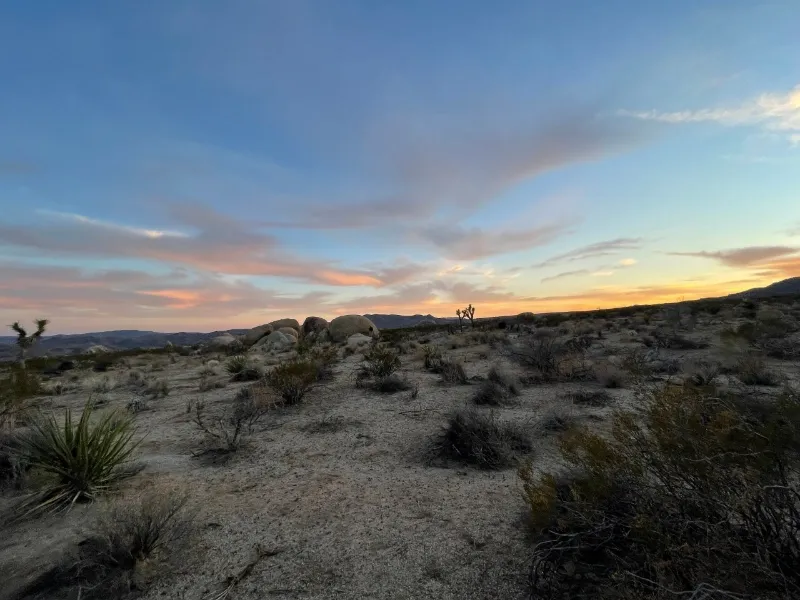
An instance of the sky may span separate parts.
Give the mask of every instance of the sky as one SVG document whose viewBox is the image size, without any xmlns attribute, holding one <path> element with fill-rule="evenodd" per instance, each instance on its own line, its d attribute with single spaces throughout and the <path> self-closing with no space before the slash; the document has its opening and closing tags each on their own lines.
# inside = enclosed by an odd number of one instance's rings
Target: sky
<svg viewBox="0 0 800 600">
<path fill-rule="evenodd" d="M 478 316 L 580 310 L 718 296 L 800 274 L 800 0 L 606 0 L 432 0 L 165 0 L 161 2 L 9 0 L 0 5 L 0 317 L 9 323 L 47 316 L 52 334 L 125 329 L 205 331 L 253 326 L 279 318 L 374 313 L 451 315 L 471 302 Z"/>
</svg>

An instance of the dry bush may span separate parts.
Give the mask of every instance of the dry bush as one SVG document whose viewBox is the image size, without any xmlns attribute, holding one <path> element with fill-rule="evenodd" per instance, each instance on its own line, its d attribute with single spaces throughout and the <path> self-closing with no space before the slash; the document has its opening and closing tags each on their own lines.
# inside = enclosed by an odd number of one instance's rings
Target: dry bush
<svg viewBox="0 0 800 600">
<path fill-rule="evenodd" d="M 574 404 L 593 407 L 605 407 L 610 405 L 614 400 L 606 390 L 594 390 L 582 389 L 570 393 L 566 395 L 567 399 L 571 400 Z"/>
<path fill-rule="evenodd" d="M 379 345 L 374 345 L 364 355 L 363 362 L 359 365 L 358 376 L 359 379 L 377 378 L 387 377 L 391 375 L 401 367 L 401 361 L 397 352 L 391 347 Z"/>
<path fill-rule="evenodd" d="M 173 561 L 193 531 L 193 515 L 185 508 L 188 496 L 185 492 L 166 490 L 155 490 L 139 496 L 135 499 L 117 501 L 103 516 L 80 546 L 62 559 L 59 564 L 35 580 L 20 594 L 21 598 L 100 600 L 132 598 L 139 596 L 146 586 L 146 579 L 139 576 L 140 568 L 146 564 L 150 574 L 156 565 Z"/>
<path fill-rule="evenodd" d="M 103 375 L 101 376 L 93 376 L 86 379 L 83 385 L 86 391 L 97 394 L 108 393 L 114 390 L 120 384 L 113 375 Z"/>
<path fill-rule="evenodd" d="M 409 390 L 412 387 L 408 380 L 400 377 L 396 374 L 392 374 L 386 376 L 374 378 L 370 384 L 371 389 L 381 393 L 392 394 L 401 391 Z"/>
<path fill-rule="evenodd" d="M 439 367 L 439 372 L 442 382 L 449 385 L 456 384 L 460 384 L 462 385 L 468 383 L 467 376 L 462 364 L 451 360 L 443 359 Z"/>
<path fill-rule="evenodd" d="M 472 398 L 473 402 L 478 405 L 499 406 L 507 405 L 511 395 L 505 387 L 492 380 L 486 380 L 481 383 Z"/>
<path fill-rule="evenodd" d="M 493 413 L 480 412 L 476 409 L 467 408 L 454 411 L 448 418 L 447 424 L 439 436 L 434 440 L 431 450 L 431 461 L 455 461 L 486 469 L 500 469 L 514 464 L 519 456 L 529 453 L 532 449 L 529 439 L 522 429 L 515 424 L 498 421 Z"/>
<path fill-rule="evenodd" d="M 511 357 L 521 364 L 532 369 L 533 373 L 531 380 L 539 382 L 553 382 L 563 380 L 577 380 L 586 378 L 588 370 L 583 359 L 583 352 L 567 346 L 561 341 L 549 330 L 538 330 L 519 345 L 508 350 Z"/>
<path fill-rule="evenodd" d="M 333 367 L 339 359 L 338 351 L 335 346 L 315 346 L 307 353 L 307 360 L 311 361 L 316 366 L 316 375 L 317 381 L 329 381 L 334 379 Z"/>
<path fill-rule="evenodd" d="M 433 372 L 437 372 L 441 365 L 443 358 L 441 350 L 438 346 L 426 345 L 422 346 L 424 364 L 424 368 Z"/>
<path fill-rule="evenodd" d="M 490 369 L 487 375 L 488 380 L 497 384 L 503 388 L 510 394 L 515 396 L 520 394 L 519 383 L 518 378 L 498 365 L 493 365 Z"/>
<path fill-rule="evenodd" d="M 318 380 L 318 372 L 317 365 L 309 360 L 296 359 L 279 365 L 266 375 L 265 381 L 282 399 L 286 405 L 297 405 Z"/>
<path fill-rule="evenodd" d="M 576 425 L 577 421 L 577 416 L 570 406 L 557 404 L 550 407 L 539 420 L 536 424 L 535 428 L 537 432 L 544 434 L 561 433 L 566 432 Z"/>
<path fill-rule="evenodd" d="M 705 360 L 694 360 L 682 365 L 682 369 L 687 376 L 687 381 L 696 386 L 714 386 L 721 371 L 721 367 L 718 363 Z"/>
<path fill-rule="evenodd" d="M 733 368 L 733 371 L 739 380 L 746 385 L 776 386 L 780 384 L 780 379 L 776 373 L 768 369 L 763 357 L 757 354 L 751 353 L 745 353 L 738 359 Z"/>
<path fill-rule="evenodd" d="M 256 383 L 238 390 L 233 402 L 228 408 L 224 416 L 211 417 L 207 415 L 205 403 L 199 400 L 189 404 L 188 411 L 193 413 L 193 421 L 206 435 L 208 447 L 212 451 L 227 453 L 235 452 L 240 449 L 246 437 L 251 434 L 258 422 L 276 405 L 264 384 Z"/>
<path fill-rule="evenodd" d="M 628 381 L 628 377 L 625 371 L 618 367 L 612 364 L 605 363 L 605 364 L 596 365 L 594 368 L 594 373 L 597 380 L 600 383 L 606 388 L 624 388 Z"/>
<path fill-rule="evenodd" d="M 228 359 L 225 364 L 225 369 L 230 376 L 230 380 L 235 382 L 258 381 L 263 375 L 262 371 L 257 366 L 253 365 L 248 356 L 244 355 L 235 355 Z"/>
<path fill-rule="evenodd" d="M 215 389 L 220 389 L 226 387 L 226 381 L 218 378 L 214 378 L 203 373 L 200 377 L 198 384 L 198 391 L 203 392 L 209 391 Z"/>
<path fill-rule="evenodd" d="M 610 439 L 583 428 L 570 430 L 559 440 L 561 453 L 568 466 L 566 474 L 547 473 L 538 477 L 529 463 L 519 469 L 535 542 L 530 578 L 532 598 L 609 598 L 659 600 L 666 598 L 739 598 L 780 599 L 800 597 L 800 492 L 798 488 L 800 437 L 800 402 L 797 395 L 786 395 L 759 418 L 743 414 L 735 404 L 696 388 L 671 386 L 648 396 L 642 417 L 624 412 L 615 417 Z"/>
<path fill-rule="evenodd" d="M 13 431 L 5 431 L 0 428 L 0 489 L 6 486 L 18 489 L 22 484 L 26 473 L 29 467 L 23 458 L 14 450 L 20 445 L 20 434 Z"/>
<path fill-rule="evenodd" d="M 167 381 L 163 379 L 158 379 L 154 380 L 149 380 L 143 392 L 145 396 L 155 399 L 168 396 L 171 390 L 171 389 Z"/>
</svg>

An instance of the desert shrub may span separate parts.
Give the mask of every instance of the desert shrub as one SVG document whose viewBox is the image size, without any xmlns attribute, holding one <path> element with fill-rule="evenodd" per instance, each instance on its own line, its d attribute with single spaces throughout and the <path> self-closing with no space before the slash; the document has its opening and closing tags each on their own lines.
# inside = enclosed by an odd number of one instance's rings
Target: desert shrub
<svg viewBox="0 0 800 600">
<path fill-rule="evenodd" d="M 377 392 L 390 394 L 411 389 L 411 385 L 408 380 L 400 377 L 396 374 L 392 374 L 387 376 L 377 377 L 371 382 L 370 387 Z"/>
<path fill-rule="evenodd" d="M 439 347 L 430 345 L 422 345 L 423 352 L 424 368 L 437 373 L 441 365 L 443 358 L 441 350 Z"/>
<path fill-rule="evenodd" d="M 523 365 L 533 369 L 538 380 L 545 381 L 556 381 L 561 377 L 562 367 L 567 360 L 575 356 L 551 332 L 544 336 L 543 330 L 539 330 L 521 345 L 510 350 L 511 356 Z"/>
<path fill-rule="evenodd" d="M 315 365 L 316 369 L 316 377 L 317 381 L 328 381 L 334 379 L 333 366 L 339 359 L 337 347 L 333 346 L 316 346 L 307 353 L 307 359 Z"/>
<path fill-rule="evenodd" d="M 26 513 L 69 509 L 75 502 L 91 500 L 107 491 L 122 478 L 131 473 L 123 468 L 139 443 L 133 441 L 135 429 L 129 416 L 111 412 L 92 423 L 93 405 L 89 400 L 84 407 L 80 419 L 74 425 L 71 409 L 65 409 L 64 423 L 60 424 L 52 414 L 33 420 L 29 434 L 21 438 L 16 450 L 18 457 L 34 469 L 43 473 L 42 489 L 24 502 L 22 507 Z"/>
<path fill-rule="evenodd" d="M 759 344 L 758 347 L 763 350 L 766 356 L 782 360 L 795 360 L 800 358 L 800 341 L 796 337 L 776 338 L 763 339 Z"/>
<path fill-rule="evenodd" d="M 215 389 L 220 389 L 226 387 L 226 381 L 203 374 L 200 377 L 198 384 L 198 391 L 203 392 L 209 391 Z"/>
<path fill-rule="evenodd" d="M 480 412 L 476 409 L 466 408 L 451 413 L 445 426 L 439 436 L 435 439 L 431 449 L 432 460 L 455 461 L 486 469 L 499 469 L 512 465 L 519 456 L 530 452 L 532 448 L 529 439 L 519 427 L 510 423 L 498 421 L 493 413 Z"/>
<path fill-rule="evenodd" d="M 128 372 L 126 383 L 127 386 L 134 389 L 142 389 L 146 387 L 148 383 L 148 380 L 142 372 L 138 370 L 132 370 Z"/>
<path fill-rule="evenodd" d="M 267 383 L 282 399 L 285 404 L 290 405 L 298 404 L 317 380 L 317 367 L 314 362 L 307 360 L 294 360 L 276 366 L 272 371 L 268 373 L 265 379 Z"/>
<path fill-rule="evenodd" d="M 606 388 L 620 388 L 625 387 L 628 378 L 626 372 L 612 364 L 601 364 L 595 366 L 594 371 L 596 379 L 600 383 Z"/>
<path fill-rule="evenodd" d="M 544 434 L 551 433 L 560 433 L 565 432 L 574 427 L 577 421 L 576 415 L 568 406 L 562 405 L 555 405 L 549 408 L 536 424 L 535 429 L 539 432 Z"/>
<path fill-rule="evenodd" d="M 494 381 L 490 380 L 486 380 L 481 383 L 472 398 L 473 402 L 478 405 L 499 406 L 505 405 L 508 401 L 510 397 L 510 393 L 505 387 Z"/>
<path fill-rule="evenodd" d="M 229 375 L 234 376 L 244 371 L 249 365 L 249 360 L 247 356 L 242 354 L 230 357 L 225 363 L 225 369 Z"/>
<path fill-rule="evenodd" d="M 800 560 L 800 492 L 798 488 L 798 449 L 800 445 L 800 403 L 796 398 L 779 401 L 762 420 L 748 420 L 731 403 L 696 388 L 671 386 L 648 396 L 642 418 L 626 412 L 616 415 L 610 439 L 581 427 L 564 433 L 558 445 L 568 468 L 566 474 L 546 473 L 537 477 L 530 462 L 518 469 L 535 539 L 530 580 L 532 598 L 614 598 L 655 600 L 670 597 L 776 599 L 800 595 L 800 572 L 794 567 Z"/>
<path fill-rule="evenodd" d="M 14 364 L 6 376 L 0 380 L 0 428 L 8 425 L 13 426 L 29 409 L 33 398 L 37 395 L 42 393 L 42 388 L 39 376 L 30 369 Z"/>
<path fill-rule="evenodd" d="M 687 381 L 692 384 L 698 386 L 713 386 L 716 382 L 721 370 L 719 363 L 701 360 L 692 361 L 682 366 L 683 370 L 687 376 Z"/>
<path fill-rule="evenodd" d="M 768 368 L 762 356 L 752 353 L 745 353 L 739 358 L 734 366 L 734 372 L 739 380 L 746 385 L 753 385 L 774 386 L 779 385 L 780 381 L 779 376 Z"/>
<path fill-rule="evenodd" d="M 519 395 L 520 392 L 518 379 L 510 373 L 497 365 L 493 365 L 490 369 L 487 375 L 488 380 L 499 385 L 512 395 Z"/>
<path fill-rule="evenodd" d="M 109 393 L 118 387 L 118 380 L 112 375 L 107 375 L 88 377 L 84 383 L 84 388 L 88 391 L 95 394 Z"/>
<path fill-rule="evenodd" d="M 212 451 L 227 453 L 235 452 L 240 449 L 246 437 L 251 434 L 258 423 L 275 405 L 265 385 L 259 382 L 240 389 L 224 415 L 212 417 L 207 414 L 205 402 L 199 400 L 192 403 L 188 406 L 188 411 L 193 413 L 193 421 L 206 436 L 207 444 Z"/>
<path fill-rule="evenodd" d="M 19 487 L 29 466 L 15 450 L 19 443 L 20 434 L 13 431 L 4 431 L 0 428 L 0 487 L 7 485 L 14 487 Z"/>
<path fill-rule="evenodd" d="M 171 389 L 167 381 L 163 379 L 154 380 L 148 381 L 144 393 L 148 397 L 155 399 L 165 397 L 170 393 Z"/>
<path fill-rule="evenodd" d="M 387 346 L 375 345 L 370 348 L 368 352 L 364 354 L 364 358 L 362 363 L 359 367 L 359 374 L 361 378 L 377 378 L 386 377 L 392 374 L 401 367 L 401 361 L 397 352 L 392 348 Z"/>
<path fill-rule="evenodd" d="M 451 360 L 443 359 L 439 368 L 439 372 L 442 382 L 446 384 L 465 384 L 468 382 L 466 374 L 462 364 Z"/>
<path fill-rule="evenodd" d="M 115 359 L 113 356 L 105 354 L 97 354 L 94 358 L 92 362 L 92 369 L 96 372 L 105 372 L 115 365 Z"/>
<path fill-rule="evenodd" d="M 566 398 L 572 401 L 574 404 L 579 405 L 595 407 L 605 407 L 610 405 L 613 401 L 613 399 L 609 393 L 604 390 L 596 390 L 580 389 L 573 392 L 566 394 Z"/>
<path fill-rule="evenodd" d="M 25 589 L 21 597 L 74 598 L 89 600 L 106 600 L 110 598 L 127 598 L 133 589 L 142 588 L 142 578 L 134 579 L 138 568 L 146 562 L 151 572 L 156 563 L 170 561 L 193 531 L 193 515 L 186 510 L 187 495 L 179 491 L 150 491 L 132 500 L 117 501 L 101 518 L 77 550 L 64 557 L 60 563 L 38 578 Z"/>
</svg>

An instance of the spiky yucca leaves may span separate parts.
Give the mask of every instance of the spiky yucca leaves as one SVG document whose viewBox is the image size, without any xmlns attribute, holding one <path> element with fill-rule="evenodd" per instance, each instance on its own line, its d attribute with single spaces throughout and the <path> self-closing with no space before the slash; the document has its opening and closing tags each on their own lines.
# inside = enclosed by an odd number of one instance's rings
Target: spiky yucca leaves
<svg viewBox="0 0 800 600">
<path fill-rule="evenodd" d="M 23 509 L 26 514 L 68 509 L 77 502 L 92 500 L 106 491 L 127 474 L 121 467 L 126 463 L 139 443 L 133 440 L 136 431 L 130 416 L 111 412 L 92 422 L 93 406 L 90 400 L 85 406 L 78 422 L 74 423 L 71 409 L 66 409 L 63 426 L 52 414 L 35 421 L 31 424 L 31 433 L 22 439 L 18 448 L 19 453 L 29 466 L 50 476 L 41 490 L 23 503 Z"/>
</svg>

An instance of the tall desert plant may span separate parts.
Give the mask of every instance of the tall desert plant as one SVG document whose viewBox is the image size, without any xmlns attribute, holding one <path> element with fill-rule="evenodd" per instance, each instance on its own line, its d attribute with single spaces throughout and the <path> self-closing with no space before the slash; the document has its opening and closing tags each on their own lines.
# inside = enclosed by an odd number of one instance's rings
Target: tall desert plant
<svg viewBox="0 0 800 600">
<path fill-rule="evenodd" d="M 18 321 L 13 323 L 10 327 L 16 332 L 17 336 L 16 343 L 18 347 L 18 362 L 22 368 L 25 366 L 25 358 L 28 351 L 40 338 L 43 334 L 49 322 L 49 319 L 36 319 L 34 322 L 36 326 L 36 331 L 28 335 L 26 328 L 25 330 Z"/>
<path fill-rule="evenodd" d="M 85 406 L 78 422 L 74 423 L 71 409 L 66 409 L 63 424 L 59 423 L 53 413 L 32 422 L 30 434 L 21 439 L 16 452 L 33 469 L 43 472 L 47 477 L 41 490 L 23 502 L 22 508 L 26 514 L 70 509 L 76 502 L 92 500 L 109 489 L 129 473 L 122 468 L 129 459 L 139 442 L 133 440 L 136 431 L 130 416 L 111 412 L 92 422 L 93 407 L 90 399 Z"/>
</svg>

